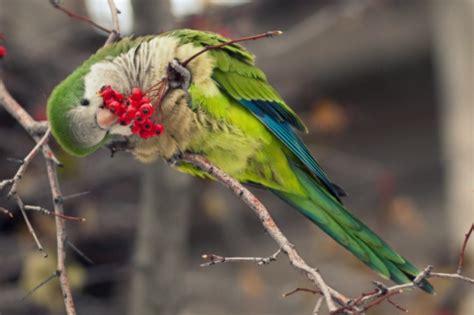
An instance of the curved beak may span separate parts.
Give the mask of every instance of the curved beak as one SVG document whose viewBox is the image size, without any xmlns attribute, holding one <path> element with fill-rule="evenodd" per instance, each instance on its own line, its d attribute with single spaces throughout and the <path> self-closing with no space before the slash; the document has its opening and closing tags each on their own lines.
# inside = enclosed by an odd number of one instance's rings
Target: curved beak
<svg viewBox="0 0 474 315">
<path fill-rule="evenodd" d="M 108 130 L 117 122 L 118 118 L 116 115 L 115 115 L 109 110 L 105 108 L 99 108 L 99 109 L 96 114 L 96 120 L 97 124 L 100 128 L 104 130 Z"/>
</svg>

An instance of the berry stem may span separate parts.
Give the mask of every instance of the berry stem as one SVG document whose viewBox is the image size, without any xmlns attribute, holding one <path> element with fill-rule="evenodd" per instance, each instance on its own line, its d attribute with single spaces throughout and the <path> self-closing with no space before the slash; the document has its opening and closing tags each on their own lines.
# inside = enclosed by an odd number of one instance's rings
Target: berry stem
<svg viewBox="0 0 474 315">
<path fill-rule="evenodd" d="M 207 51 L 221 48 L 225 46 L 240 42 L 248 41 L 252 40 L 256 40 L 264 38 L 278 36 L 284 33 L 281 31 L 270 31 L 268 32 L 267 32 L 251 36 L 242 37 L 225 42 L 220 44 L 207 46 L 200 51 L 190 57 L 182 63 L 181 64 L 184 68 L 190 62 L 194 59 Z"/>
</svg>

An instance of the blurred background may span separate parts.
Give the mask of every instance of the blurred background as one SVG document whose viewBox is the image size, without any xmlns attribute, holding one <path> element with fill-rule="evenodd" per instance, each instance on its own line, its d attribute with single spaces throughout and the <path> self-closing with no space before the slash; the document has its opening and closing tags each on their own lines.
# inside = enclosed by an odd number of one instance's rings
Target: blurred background
<svg viewBox="0 0 474 315">
<path fill-rule="evenodd" d="M 420 268 L 433 263 L 439 271 L 455 272 L 461 243 L 474 218 L 474 63 L 474 0 L 375 0 L 371 1 L 291 0 L 117 0 L 123 33 L 141 35 L 185 27 L 214 31 L 233 38 L 278 29 L 285 31 L 281 37 L 243 44 L 257 55 L 257 64 L 267 73 L 269 80 L 310 127 L 304 139 L 332 179 L 348 192 L 345 202 L 354 213 Z M 224 264 L 201 269 L 204 252 L 232 256 L 266 256 L 278 249 L 254 215 L 238 199 L 220 185 L 181 175 L 161 163 L 143 166 L 126 154 L 117 154 L 112 160 L 106 149 L 84 159 L 75 159 L 53 146 L 64 166 L 59 175 L 64 195 L 87 191 L 88 195 L 66 201 L 65 213 L 86 218 L 85 223 L 67 222 L 68 241 L 87 256 L 87 260 L 69 245 L 67 262 L 78 314 L 123 314 L 134 315 L 311 314 L 315 301 L 314 295 L 302 293 L 283 299 L 282 294 L 298 287 L 312 288 L 310 283 L 297 273 L 283 256 L 268 266 L 249 264 Z M 3 78 L 12 93 L 36 119 L 45 119 L 45 103 L 52 88 L 104 43 L 105 35 L 53 9 L 48 1 L 0 0 L 0 32 L 6 36 L 7 57 L 0 63 Z M 14 203 L 1 196 L 0 205 L 15 212 L 14 220 L 0 214 L 0 314 L 64 314 L 58 280 L 53 280 L 21 302 L 21 298 L 55 271 L 55 219 L 38 213 L 29 213 L 35 227 L 50 256 L 45 260 L 36 248 Z M 382 280 L 301 216 L 267 192 L 254 190 L 268 207 L 281 228 L 311 266 L 317 266 L 329 284 L 351 297 L 371 289 L 371 279 Z M 418 291 L 393 298 L 413 314 L 474 314 L 473 286 L 442 280 L 433 280 L 439 295 L 430 296 Z M 23 158 L 33 146 L 32 140 L 6 112 L 0 109 L 0 179 L 12 177 L 18 166 L 7 158 Z M 52 208 L 44 164 L 40 157 L 33 162 L 19 190 L 26 203 Z M 102 25 L 111 25 L 106 0 L 64 1 L 64 6 L 80 14 L 89 15 Z M 370 314 L 394 314 L 399 311 L 387 303 L 371 310 Z M 467 250 L 465 272 L 473 276 L 473 242 Z"/>
</svg>

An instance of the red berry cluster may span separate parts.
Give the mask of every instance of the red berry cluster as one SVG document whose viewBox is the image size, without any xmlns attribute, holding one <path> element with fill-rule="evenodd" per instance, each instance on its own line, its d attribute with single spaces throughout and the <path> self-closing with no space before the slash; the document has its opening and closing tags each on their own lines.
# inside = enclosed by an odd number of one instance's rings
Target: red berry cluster
<svg viewBox="0 0 474 315">
<path fill-rule="evenodd" d="M 141 138 L 146 139 L 162 134 L 164 130 L 164 126 L 158 123 L 154 123 L 151 119 L 155 110 L 150 101 L 145 95 L 140 88 L 133 88 L 129 96 L 125 96 L 112 88 L 111 86 L 103 86 L 99 93 L 102 98 L 104 103 L 104 107 L 108 109 L 118 117 L 121 125 L 131 125 L 131 129 L 132 133 L 140 136 Z"/>
</svg>

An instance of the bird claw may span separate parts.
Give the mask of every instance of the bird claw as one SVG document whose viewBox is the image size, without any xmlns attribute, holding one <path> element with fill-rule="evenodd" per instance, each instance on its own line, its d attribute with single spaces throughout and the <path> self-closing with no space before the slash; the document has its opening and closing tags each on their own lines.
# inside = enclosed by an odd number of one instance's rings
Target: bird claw
<svg viewBox="0 0 474 315">
<path fill-rule="evenodd" d="M 183 91 L 188 91 L 191 83 L 191 72 L 176 59 L 174 59 L 168 64 L 167 74 L 168 82 L 170 87 L 174 89 L 179 88 L 185 90 Z"/>
<path fill-rule="evenodd" d="M 125 139 L 115 140 L 106 145 L 106 147 L 110 150 L 111 156 L 109 157 L 113 158 L 117 152 L 129 151 L 133 149 L 134 147 L 133 145 L 128 138 L 123 138 Z"/>
<path fill-rule="evenodd" d="M 179 165 L 182 160 L 184 156 L 184 153 L 180 151 L 177 152 L 170 158 L 165 161 L 167 162 L 169 166 L 175 167 L 175 166 Z"/>
</svg>

